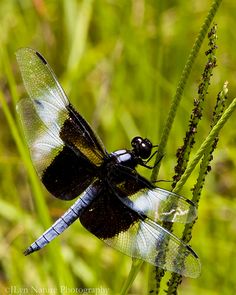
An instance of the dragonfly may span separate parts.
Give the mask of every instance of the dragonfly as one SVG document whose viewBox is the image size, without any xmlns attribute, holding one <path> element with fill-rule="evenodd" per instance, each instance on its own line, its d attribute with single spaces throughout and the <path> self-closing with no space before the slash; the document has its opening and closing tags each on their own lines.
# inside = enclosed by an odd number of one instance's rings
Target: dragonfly
<svg viewBox="0 0 236 295">
<path fill-rule="evenodd" d="M 28 255 L 43 248 L 78 219 L 87 230 L 108 245 L 133 258 L 140 259 L 163 269 L 193 278 L 198 277 L 200 273 L 200 260 L 192 248 L 162 226 L 162 222 L 172 222 L 187 223 L 191 222 L 196 218 L 197 212 L 195 204 L 190 200 L 167 190 L 157 187 L 137 172 L 136 167 L 140 165 L 149 168 L 148 163 L 153 155 L 153 151 L 155 147 L 149 139 L 138 136 L 131 139 L 131 149 L 120 149 L 110 153 L 106 149 L 101 140 L 88 123 L 70 102 L 51 68 L 43 56 L 38 52 L 30 48 L 21 48 L 16 53 L 17 60 L 28 97 L 20 100 L 17 105 L 17 111 L 22 122 L 22 126 L 33 164 L 41 181 L 48 191 L 55 197 L 65 201 L 76 199 L 75 203 L 48 229 L 25 250 L 24 254 Z"/>
</svg>

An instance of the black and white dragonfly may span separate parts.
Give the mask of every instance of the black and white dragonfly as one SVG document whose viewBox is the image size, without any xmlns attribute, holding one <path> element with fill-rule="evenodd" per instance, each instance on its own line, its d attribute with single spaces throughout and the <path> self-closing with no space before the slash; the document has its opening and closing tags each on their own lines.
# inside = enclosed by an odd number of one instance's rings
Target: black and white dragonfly
<svg viewBox="0 0 236 295">
<path fill-rule="evenodd" d="M 44 58 L 35 50 L 28 48 L 22 48 L 17 51 L 16 56 L 29 98 L 20 100 L 17 106 L 17 110 L 20 116 L 34 166 L 42 182 L 50 193 L 57 198 L 64 200 L 70 200 L 79 197 L 71 207 L 46 231 L 33 243 L 26 249 L 25 256 L 42 248 L 59 235 L 75 221 L 79 219 L 82 225 L 89 231 L 110 246 L 129 256 L 141 259 L 167 270 L 191 277 L 197 277 L 200 272 L 200 263 L 197 255 L 190 247 L 160 225 L 158 222 L 162 221 L 186 223 L 193 221 L 196 217 L 196 209 L 193 203 L 189 200 L 166 190 L 156 187 L 135 170 L 137 165 L 145 166 L 152 155 L 153 144 L 148 140 L 137 136 L 131 140 L 131 150 L 123 149 L 108 153 L 101 141 L 83 117 L 76 111 L 67 98 L 54 73 Z M 165 254 L 165 262 L 157 258 Z M 176 263 L 177 254 L 182 263 Z"/>
</svg>

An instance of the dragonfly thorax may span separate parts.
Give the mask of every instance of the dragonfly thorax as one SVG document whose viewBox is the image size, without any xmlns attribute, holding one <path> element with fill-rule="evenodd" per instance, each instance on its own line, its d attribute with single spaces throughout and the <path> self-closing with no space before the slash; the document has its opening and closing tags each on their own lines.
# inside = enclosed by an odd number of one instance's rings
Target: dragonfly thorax
<svg viewBox="0 0 236 295">
<path fill-rule="evenodd" d="M 133 154 L 132 151 L 123 149 L 122 150 L 118 150 L 110 154 L 110 161 L 114 164 L 116 164 L 128 167 L 133 168 L 137 165 L 137 163 Z"/>
</svg>

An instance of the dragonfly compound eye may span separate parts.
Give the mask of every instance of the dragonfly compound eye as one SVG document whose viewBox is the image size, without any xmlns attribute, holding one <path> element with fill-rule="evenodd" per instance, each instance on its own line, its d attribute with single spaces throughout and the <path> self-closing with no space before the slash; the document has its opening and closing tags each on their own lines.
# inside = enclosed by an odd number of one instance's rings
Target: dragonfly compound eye
<svg viewBox="0 0 236 295">
<path fill-rule="evenodd" d="M 147 139 L 144 139 L 138 136 L 133 138 L 131 144 L 136 155 L 142 158 L 143 159 L 147 159 L 151 154 L 152 147 L 152 143 Z"/>
</svg>

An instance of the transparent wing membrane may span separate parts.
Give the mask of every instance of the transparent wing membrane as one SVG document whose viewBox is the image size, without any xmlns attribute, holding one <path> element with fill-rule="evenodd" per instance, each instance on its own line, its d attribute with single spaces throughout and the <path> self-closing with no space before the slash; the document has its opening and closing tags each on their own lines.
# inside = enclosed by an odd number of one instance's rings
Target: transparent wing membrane
<svg viewBox="0 0 236 295">
<path fill-rule="evenodd" d="M 144 260 L 158 267 L 189 277 L 197 278 L 200 273 L 200 262 L 197 256 L 193 250 L 159 225 L 150 220 L 146 219 L 145 221 L 140 221 L 135 223 L 126 231 L 120 233 L 113 238 L 107 239 L 103 239 L 107 244 L 116 249 L 129 256 Z M 158 258 L 162 256 L 162 260 Z"/>
<path fill-rule="evenodd" d="M 53 71 L 48 64 L 42 57 L 41 55 L 34 50 L 29 48 L 22 48 L 17 51 L 16 54 L 17 61 L 19 65 L 25 87 L 31 99 L 42 100 L 42 99 L 50 104 L 52 103 L 56 106 L 61 109 L 65 106 L 69 104 L 68 100 L 62 88 L 58 82 L 55 75 Z"/>
</svg>

